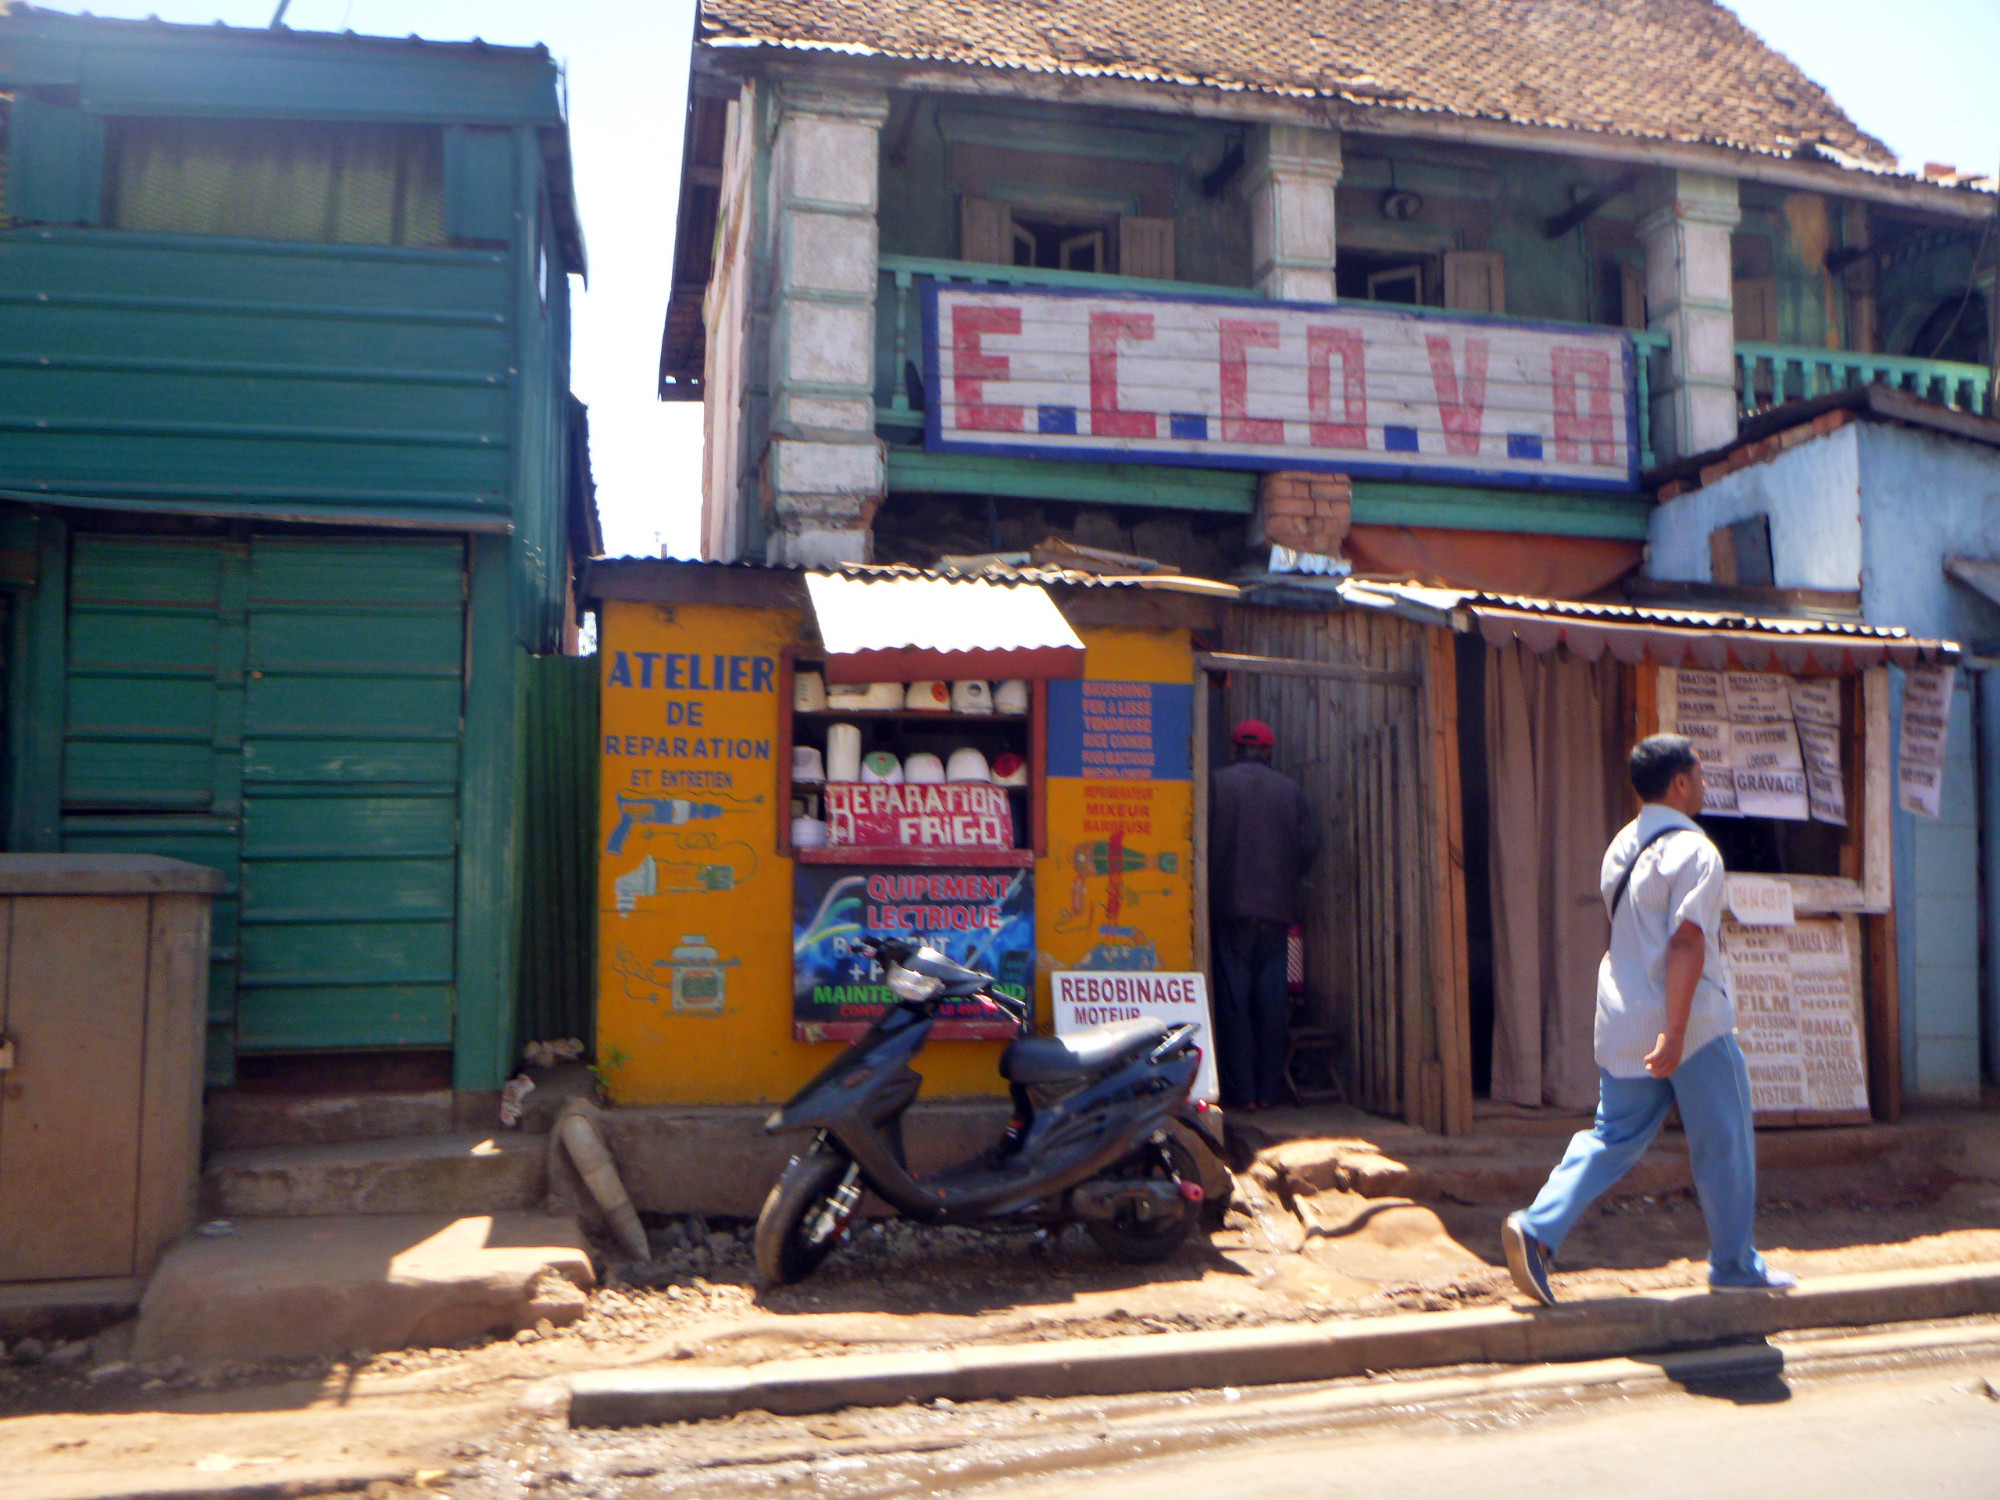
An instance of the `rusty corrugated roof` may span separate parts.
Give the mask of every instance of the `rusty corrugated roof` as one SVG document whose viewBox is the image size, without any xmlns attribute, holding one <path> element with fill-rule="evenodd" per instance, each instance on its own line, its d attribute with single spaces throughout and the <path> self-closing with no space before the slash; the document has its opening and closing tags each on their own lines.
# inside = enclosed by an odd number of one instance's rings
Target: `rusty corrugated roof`
<svg viewBox="0 0 2000 1500">
<path fill-rule="evenodd" d="M 1730 669 L 1841 672 L 1887 663 L 1900 666 L 1957 661 L 1962 651 L 1956 642 L 1915 637 L 1905 628 L 1818 619 L 1778 618 L 1733 613 L 1589 603 L 1433 588 L 1413 584 L 1348 581 L 1337 591 L 1343 602 L 1369 609 L 1411 605 L 1461 630 L 1475 630 L 1493 646 L 1516 643 L 1540 653 L 1560 646 L 1589 661 L 1608 652 L 1617 660 L 1713 670 Z"/>
</svg>

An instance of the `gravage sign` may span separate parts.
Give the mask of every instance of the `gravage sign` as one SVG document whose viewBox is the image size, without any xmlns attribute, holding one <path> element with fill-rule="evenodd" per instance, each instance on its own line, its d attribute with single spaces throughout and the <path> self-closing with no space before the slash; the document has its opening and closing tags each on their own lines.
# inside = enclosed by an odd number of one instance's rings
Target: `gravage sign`
<svg viewBox="0 0 2000 1500">
<path fill-rule="evenodd" d="M 925 328 L 929 399 L 927 445 L 936 451 L 1263 469 L 1297 469 L 1600 489 L 1632 489 L 1638 481 L 1632 347 L 1622 331 L 1279 302 L 1074 293 L 932 282 L 926 287 Z"/>
</svg>

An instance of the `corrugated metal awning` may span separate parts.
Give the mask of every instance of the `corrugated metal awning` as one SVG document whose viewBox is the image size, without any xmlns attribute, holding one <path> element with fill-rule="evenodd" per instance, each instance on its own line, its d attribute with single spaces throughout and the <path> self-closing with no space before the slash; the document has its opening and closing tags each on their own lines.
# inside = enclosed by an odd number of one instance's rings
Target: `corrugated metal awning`
<svg viewBox="0 0 2000 1500">
<path fill-rule="evenodd" d="M 1812 619 L 1781 618 L 1504 596 L 1368 580 L 1344 581 L 1340 596 L 1347 602 L 1378 608 L 1392 605 L 1429 610 L 1461 630 L 1475 629 L 1492 646 L 1516 643 L 1539 654 L 1562 647 L 1581 659 L 1596 661 L 1607 653 L 1621 662 L 1704 669 L 1839 674 L 1885 664 L 1907 667 L 1926 662 L 1956 662 L 1962 651 L 1955 641 L 1915 638 L 1902 628 Z"/>
<path fill-rule="evenodd" d="M 826 679 L 840 683 L 938 679 L 1081 678 L 1085 659 L 1084 646 L 1044 588 L 1034 583 L 1004 583 L 988 579 L 808 573 L 806 585 L 826 653 Z"/>
</svg>

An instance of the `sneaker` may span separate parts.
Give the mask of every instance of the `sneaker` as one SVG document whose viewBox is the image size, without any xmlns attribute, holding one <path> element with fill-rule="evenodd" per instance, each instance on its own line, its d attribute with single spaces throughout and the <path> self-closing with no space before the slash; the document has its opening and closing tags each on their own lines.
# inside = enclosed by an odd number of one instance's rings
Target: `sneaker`
<svg viewBox="0 0 2000 1500">
<path fill-rule="evenodd" d="M 1710 1291 L 1718 1293 L 1783 1293 L 1798 1287 L 1798 1278 L 1793 1274 L 1766 1267 L 1761 1272 L 1762 1279 L 1754 1282 L 1738 1283 L 1710 1282 Z"/>
<path fill-rule="evenodd" d="M 1502 1240 L 1510 1273 L 1520 1291 L 1546 1306 L 1556 1306 L 1557 1299 L 1549 1281 L 1548 1270 L 1553 1257 L 1547 1247 L 1528 1233 L 1525 1227 L 1526 1212 L 1518 1211 L 1509 1215 L 1502 1226 Z"/>
</svg>

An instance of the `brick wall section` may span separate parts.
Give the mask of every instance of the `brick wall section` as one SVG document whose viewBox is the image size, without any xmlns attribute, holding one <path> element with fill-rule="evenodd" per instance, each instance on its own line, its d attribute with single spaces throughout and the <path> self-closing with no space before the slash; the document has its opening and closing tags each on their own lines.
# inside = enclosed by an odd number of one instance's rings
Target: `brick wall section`
<svg viewBox="0 0 2000 1500">
<path fill-rule="evenodd" d="M 1782 453 L 1811 440 L 1829 435 L 1857 419 L 1852 411 L 1836 409 L 1821 414 L 1812 420 L 1731 450 L 1715 463 L 1703 467 L 1696 479 L 1678 479 L 1660 487 L 1657 498 L 1661 504 L 1703 487 L 1741 469 L 1771 461 Z"/>
<path fill-rule="evenodd" d="M 1345 475 L 1298 472 L 1274 472 L 1261 475 L 1257 508 L 1251 527 L 1251 546 L 1277 545 L 1334 558 L 1341 557 L 1351 518 L 1351 483 Z"/>
</svg>

